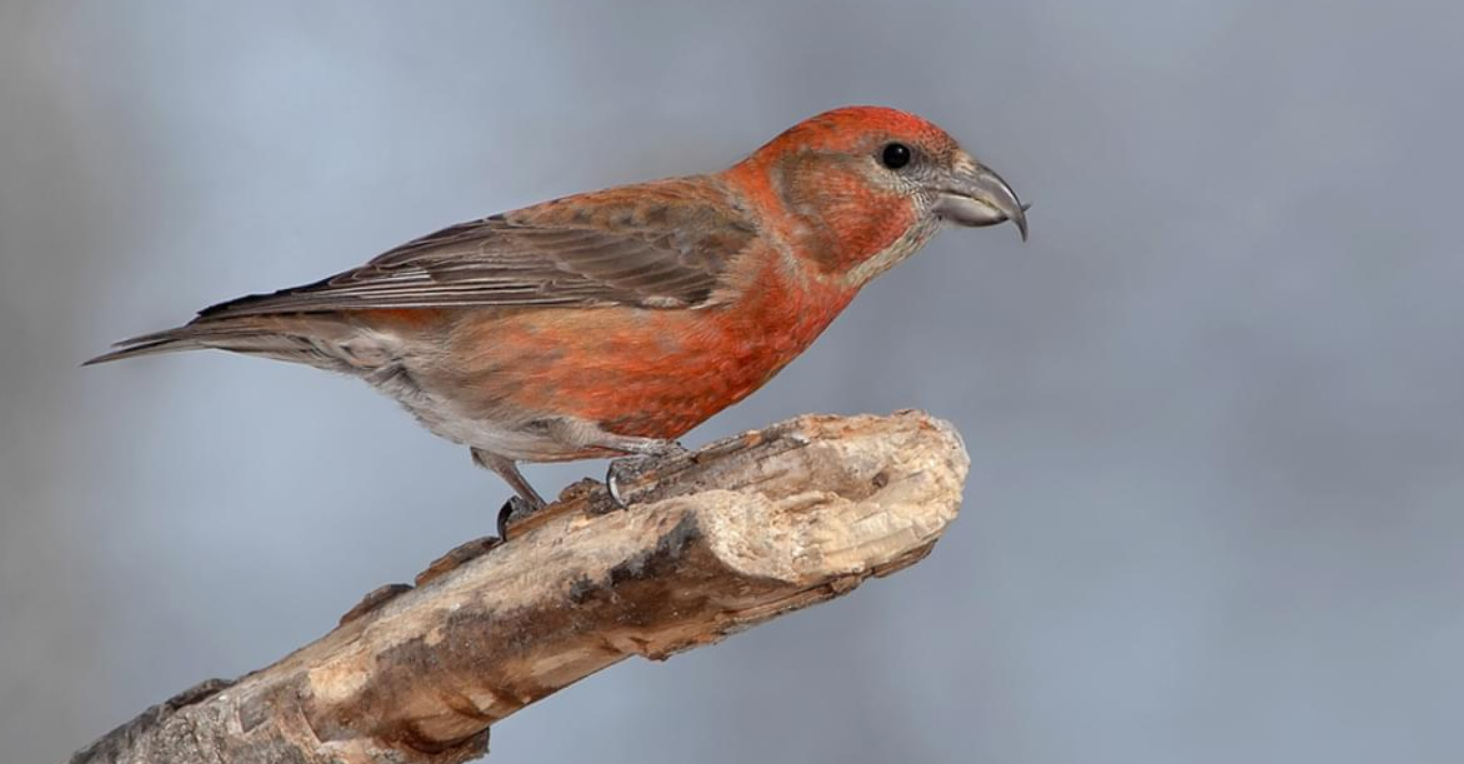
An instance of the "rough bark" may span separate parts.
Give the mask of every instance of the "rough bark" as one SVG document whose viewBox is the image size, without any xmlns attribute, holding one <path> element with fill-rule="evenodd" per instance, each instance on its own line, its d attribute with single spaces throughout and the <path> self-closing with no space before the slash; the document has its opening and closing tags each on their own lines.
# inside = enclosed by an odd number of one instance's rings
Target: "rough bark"
<svg viewBox="0 0 1464 764">
<path fill-rule="evenodd" d="M 571 487 L 548 509 L 510 526 L 507 543 L 489 539 L 467 543 L 435 562 L 410 585 L 381 586 L 343 617 L 337 629 L 268 667 L 233 681 L 211 680 L 151 709 L 76 754 L 70 761 L 80 762 L 258 762 L 441 763 L 466 761 L 486 754 L 490 725 L 573 682 L 634 654 L 656 659 L 706 644 L 779 615 L 845 594 L 867 578 L 903 569 L 924 557 L 956 515 L 969 459 L 950 425 L 913 411 L 887 417 L 806 416 L 653 463 L 621 483 L 628 510 L 614 509 L 602 484 L 586 480 Z"/>
</svg>

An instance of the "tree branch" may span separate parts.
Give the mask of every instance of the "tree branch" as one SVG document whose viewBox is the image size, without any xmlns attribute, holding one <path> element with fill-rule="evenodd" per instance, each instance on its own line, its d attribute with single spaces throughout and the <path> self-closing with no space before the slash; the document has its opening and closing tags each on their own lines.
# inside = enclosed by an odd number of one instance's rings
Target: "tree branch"
<svg viewBox="0 0 1464 764">
<path fill-rule="evenodd" d="M 886 417 L 805 416 L 655 463 L 620 484 L 629 510 L 614 509 L 602 484 L 587 480 L 569 487 L 554 505 L 509 527 L 507 544 L 493 539 L 470 542 L 435 562 L 411 586 L 382 586 L 343 618 L 340 627 L 273 665 L 232 682 L 212 680 L 150 710 L 74 755 L 72 763 L 90 762 L 328 762 L 417 764 L 465 761 L 486 754 L 490 725 L 563 687 L 634 654 L 656 659 L 706 644 L 779 615 L 845 594 L 871 575 L 882 576 L 922 559 L 956 515 L 969 458 L 951 426 L 914 411 Z"/>
</svg>

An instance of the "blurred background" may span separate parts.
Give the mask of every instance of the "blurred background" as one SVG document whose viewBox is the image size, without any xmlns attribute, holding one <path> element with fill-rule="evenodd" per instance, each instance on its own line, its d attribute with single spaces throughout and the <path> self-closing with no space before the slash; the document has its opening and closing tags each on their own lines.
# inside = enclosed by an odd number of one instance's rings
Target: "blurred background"
<svg viewBox="0 0 1464 764">
<path fill-rule="evenodd" d="M 799 119 L 847 102 L 898 105 L 942 124 L 1035 203 L 1028 245 L 1010 227 L 950 233 L 870 287 L 817 345 L 760 393 L 691 434 L 693 444 L 807 411 L 878 412 L 920 406 L 957 424 L 974 458 L 963 514 L 927 562 L 848 597 L 664 663 L 626 662 L 495 727 L 492 760 L 551 762 L 1294 762 L 1459 761 L 1464 755 L 1464 427 L 1464 269 L 1459 230 L 1464 123 L 1464 6 L 1450 2 L 1325 2 L 723 3 L 59 3 L 0 1 L 0 762 L 55 761 L 170 694 L 207 677 L 240 675 L 322 634 L 370 588 L 409 578 L 440 552 L 489 530 L 507 488 L 362 384 L 303 368 L 210 352 L 79 369 L 113 339 L 178 324 L 212 301 L 314 280 L 443 225 L 579 190 L 724 167 Z M 584 463 L 529 469 L 545 492 L 604 467 Z"/>
</svg>

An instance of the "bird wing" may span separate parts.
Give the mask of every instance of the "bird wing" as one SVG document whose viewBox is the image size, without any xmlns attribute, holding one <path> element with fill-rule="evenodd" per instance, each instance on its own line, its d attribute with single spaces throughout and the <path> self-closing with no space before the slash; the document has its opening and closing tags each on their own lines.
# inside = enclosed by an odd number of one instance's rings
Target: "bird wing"
<svg viewBox="0 0 1464 764">
<path fill-rule="evenodd" d="M 711 302 L 731 262 L 752 244 L 758 230 L 717 185 L 705 177 L 655 182 L 564 198 L 516 211 L 455 225 L 387 251 L 364 265 L 308 285 L 233 300 L 201 311 L 200 320 L 264 314 L 374 309 L 467 306 L 574 306 L 616 304 L 656 308 L 690 308 Z"/>
</svg>

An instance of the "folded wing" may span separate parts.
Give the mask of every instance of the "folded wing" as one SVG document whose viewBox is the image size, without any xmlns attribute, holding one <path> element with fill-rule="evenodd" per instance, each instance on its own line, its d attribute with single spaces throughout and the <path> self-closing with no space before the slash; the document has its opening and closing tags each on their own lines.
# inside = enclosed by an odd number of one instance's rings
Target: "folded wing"
<svg viewBox="0 0 1464 764">
<path fill-rule="evenodd" d="M 459 306 L 557 306 L 618 304 L 667 309 L 698 307 L 712 302 L 730 265 L 752 242 L 757 229 L 705 179 L 690 178 L 596 192 L 455 225 L 390 250 L 362 266 L 312 284 L 226 302 L 201 311 L 199 321 L 265 314 Z"/>
</svg>

